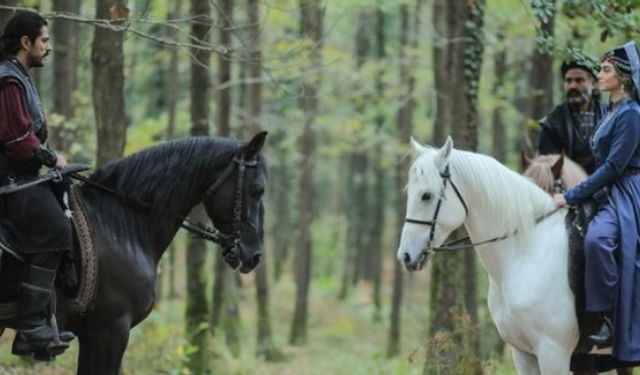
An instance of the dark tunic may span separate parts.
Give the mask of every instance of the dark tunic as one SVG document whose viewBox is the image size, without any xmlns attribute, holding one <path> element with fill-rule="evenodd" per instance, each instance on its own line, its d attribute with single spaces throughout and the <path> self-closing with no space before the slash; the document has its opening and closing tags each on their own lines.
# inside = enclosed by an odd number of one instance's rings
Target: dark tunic
<svg viewBox="0 0 640 375">
<path fill-rule="evenodd" d="M 589 311 L 604 312 L 612 316 L 614 323 L 614 332 L 613 355 L 621 361 L 640 362 L 640 176 L 637 172 L 640 167 L 640 105 L 633 100 L 627 99 L 616 104 L 610 113 L 602 122 L 593 136 L 592 148 L 598 167 L 595 172 L 579 185 L 565 193 L 566 202 L 573 205 L 580 203 L 606 189 L 610 198 L 601 201 L 596 216 L 589 226 L 585 240 L 586 275 L 586 306 Z"/>
<path fill-rule="evenodd" d="M 47 130 L 39 99 L 34 102 L 28 100 L 36 94 L 35 87 L 22 67 L 11 61 L 0 61 L 0 72 L 11 72 L 11 74 L 0 74 L 0 185 L 6 184 L 9 178 L 19 179 L 28 179 L 36 177 L 43 163 L 42 153 L 47 135 Z M 71 226 L 49 184 L 44 184 L 6 195 L 0 195 L 0 225 L 8 229 L 10 238 L 20 251 L 27 254 L 54 251 L 65 251 L 71 249 Z M 55 159 L 47 159 L 47 164 L 55 163 Z"/>
<path fill-rule="evenodd" d="M 583 167 L 588 174 L 592 174 L 595 169 L 595 163 L 589 143 L 591 136 L 580 131 L 580 121 L 575 113 L 566 102 L 554 108 L 551 113 L 540 121 L 541 131 L 538 142 L 538 153 L 542 155 L 551 154 L 558 154 L 562 152 Z M 594 104 L 592 109 L 593 117 L 593 124 L 598 124 L 606 113 L 606 106 L 599 100 L 594 100 Z"/>
</svg>

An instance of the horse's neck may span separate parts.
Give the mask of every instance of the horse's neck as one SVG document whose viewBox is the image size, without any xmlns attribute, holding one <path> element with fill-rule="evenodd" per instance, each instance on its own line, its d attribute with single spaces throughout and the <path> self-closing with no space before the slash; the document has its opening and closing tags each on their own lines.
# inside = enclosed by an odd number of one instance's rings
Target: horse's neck
<svg viewBox="0 0 640 375">
<path fill-rule="evenodd" d="M 516 234 L 509 230 L 497 231 L 490 220 L 486 220 L 487 214 L 472 214 L 470 208 L 470 215 L 466 222 L 466 228 L 472 242 L 476 243 L 507 235 L 507 238 L 475 247 L 481 262 L 492 279 L 498 283 L 507 282 L 511 276 L 516 275 L 525 268 L 536 267 L 541 270 L 546 267 L 542 264 L 555 257 L 561 266 L 555 271 L 557 277 L 563 277 L 567 274 L 561 274 L 556 271 L 565 270 L 568 257 L 566 234 L 564 227 L 564 215 L 556 213 L 536 224 L 531 233 L 524 239 L 518 238 Z"/>
<path fill-rule="evenodd" d="M 200 200 L 206 188 L 205 183 L 202 187 L 196 186 L 183 195 L 177 194 L 169 206 L 159 207 L 157 211 L 137 207 L 105 192 L 99 191 L 92 187 L 87 187 L 85 194 L 86 200 L 92 214 L 93 220 L 103 233 L 109 233 L 110 237 L 117 238 L 121 241 L 127 242 L 126 246 L 133 246 L 141 248 L 158 260 L 170 244 L 179 229 L 183 219 Z M 188 183 L 178 178 L 170 183 Z"/>
</svg>

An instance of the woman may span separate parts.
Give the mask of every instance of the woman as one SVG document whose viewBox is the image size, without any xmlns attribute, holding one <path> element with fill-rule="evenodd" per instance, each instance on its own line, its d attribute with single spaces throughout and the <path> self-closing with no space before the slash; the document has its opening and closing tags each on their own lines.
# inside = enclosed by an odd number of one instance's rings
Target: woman
<svg viewBox="0 0 640 375">
<path fill-rule="evenodd" d="M 610 107 L 608 115 L 601 121 L 591 140 L 591 145 L 598 167 L 584 182 L 562 194 L 553 195 L 557 206 L 580 204 L 589 199 L 595 199 L 598 204 L 597 213 L 589 225 L 584 244 L 586 263 L 586 311 L 601 314 L 605 319 L 599 331 L 590 337 L 597 345 L 613 343 L 613 356 L 620 361 L 640 362 L 640 260 L 640 243 L 638 237 L 640 222 L 640 105 L 638 101 L 640 90 L 640 57 L 634 41 L 606 53 L 602 61 L 598 81 L 600 92 L 610 92 Z"/>
</svg>

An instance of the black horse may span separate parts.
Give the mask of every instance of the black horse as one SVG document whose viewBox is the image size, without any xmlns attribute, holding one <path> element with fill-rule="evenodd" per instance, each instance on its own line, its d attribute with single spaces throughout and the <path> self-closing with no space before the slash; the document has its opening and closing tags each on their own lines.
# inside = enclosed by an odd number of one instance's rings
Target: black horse
<svg viewBox="0 0 640 375">
<path fill-rule="evenodd" d="M 150 148 L 123 159 L 111 163 L 96 171 L 81 188 L 87 214 L 93 227 L 98 263 L 97 285 L 93 307 L 82 314 L 68 314 L 62 324 L 77 335 L 79 342 L 78 374 L 118 374 L 128 342 L 130 329 L 147 317 L 154 304 L 154 288 L 159 260 L 183 222 L 183 218 L 198 204 L 202 203 L 224 243 L 225 259 L 230 266 L 246 273 L 256 267 L 261 258 L 263 235 L 263 197 L 266 181 L 266 161 L 260 153 L 267 133 L 262 131 L 246 144 L 229 139 L 191 138 L 169 142 L 163 145 Z"/>
</svg>

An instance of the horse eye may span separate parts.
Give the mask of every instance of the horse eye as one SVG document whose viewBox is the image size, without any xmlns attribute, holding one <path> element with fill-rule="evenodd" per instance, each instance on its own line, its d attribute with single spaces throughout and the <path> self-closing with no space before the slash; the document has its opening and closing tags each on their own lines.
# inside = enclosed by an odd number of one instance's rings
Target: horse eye
<svg viewBox="0 0 640 375">
<path fill-rule="evenodd" d="M 431 200 L 432 196 L 431 193 L 425 192 L 424 194 L 423 192 L 421 199 L 426 202 L 427 201 Z"/>
<path fill-rule="evenodd" d="M 262 196 L 265 190 L 263 186 L 258 185 L 254 185 L 251 189 L 253 194 L 258 197 Z"/>
</svg>

